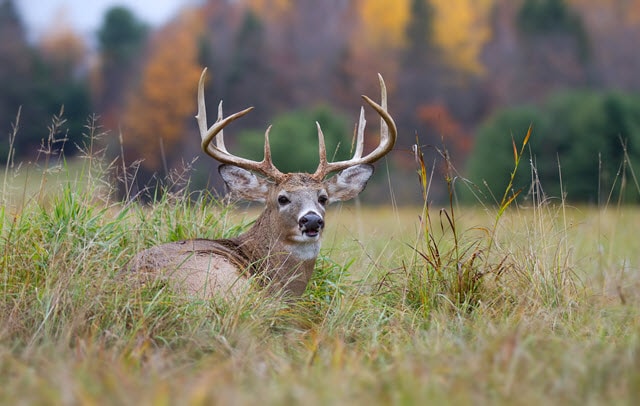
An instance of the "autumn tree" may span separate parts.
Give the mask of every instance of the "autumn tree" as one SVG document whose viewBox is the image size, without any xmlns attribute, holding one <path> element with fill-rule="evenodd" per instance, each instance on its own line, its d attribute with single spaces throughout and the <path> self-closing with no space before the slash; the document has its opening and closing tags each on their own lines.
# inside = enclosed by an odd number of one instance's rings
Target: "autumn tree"
<svg viewBox="0 0 640 406">
<path fill-rule="evenodd" d="M 494 0 L 431 0 L 434 16 L 433 32 L 435 44 L 439 46 L 448 65 L 472 75 L 477 75 L 484 73 L 484 67 L 480 57 L 483 48 L 491 36 L 490 21 L 490 16 Z"/>
<path fill-rule="evenodd" d="M 70 75 L 78 74 L 80 69 L 85 66 L 85 62 L 87 53 L 87 47 L 84 40 L 71 29 L 71 24 L 58 20 L 56 24 L 51 26 L 43 36 L 39 43 L 39 47 L 42 57 L 52 65 L 52 74 L 56 80 L 63 80 Z"/>
<path fill-rule="evenodd" d="M 376 45 L 384 49 L 397 49 L 402 47 L 405 43 L 405 28 L 410 16 L 410 0 L 403 0 L 391 2 L 383 0 L 370 0 L 366 1 L 360 1 L 358 5 L 358 10 L 361 17 L 361 29 L 362 35 L 361 40 L 369 47 Z"/>
<path fill-rule="evenodd" d="M 396 78 L 400 64 L 398 51 L 405 45 L 405 29 L 409 16 L 409 0 L 400 0 L 391 2 L 383 0 L 360 0 L 352 2 L 352 8 L 347 10 L 349 23 L 348 29 L 345 33 L 346 41 L 343 48 L 339 49 L 339 60 L 334 75 L 336 82 L 336 95 L 343 104 L 351 109 L 355 107 L 353 103 L 353 95 L 366 89 L 367 92 L 377 92 L 378 87 L 377 78 L 377 73 L 381 73 L 384 77 L 388 88 L 393 92 L 396 86 Z"/>
<path fill-rule="evenodd" d="M 433 140 L 440 138 L 453 159 L 468 155 L 471 148 L 471 137 L 459 121 L 454 118 L 449 110 L 444 105 L 433 103 L 423 105 L 419 107 L 417 113 L 420 124 L 421 134 Z"/>
<path fill-rule="evenodd" d="M 125 117 L 124 134 L 125 153 L 128 159 L 144 158 L 142 165 L 146 171 L 151 172 L 167 169 L 180 157 L 184 142 L 197 143 L 198 138 L 197 134 L 190 134 L 194 121 L 193 117 L 196 110 L 196 90 L 202 67 L 198 63 L 198 38 L 202 31 L 202 21 L 192 9 L 184 12 L 174 21 L 159 31 L 153 41 L 149 55 L 142 71 L 141 82 L 129 96 Z"/>
</svg>

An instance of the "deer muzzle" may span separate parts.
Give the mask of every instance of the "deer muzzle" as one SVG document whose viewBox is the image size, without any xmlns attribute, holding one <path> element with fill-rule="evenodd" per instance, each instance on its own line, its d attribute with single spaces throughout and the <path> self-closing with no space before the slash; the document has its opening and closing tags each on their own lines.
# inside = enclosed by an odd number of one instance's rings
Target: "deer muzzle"
<svg viewBox="0 0 640 406">
<path fill-rule="evenodd" d="M 308 212 L 299 219 L 298 223 L 301 231 L 303 235 L 310 237 L 315 237 L 319 235 L 321 231 L 324 227 L 324 221 L 322 217 L 316 213 L 312 212 Z"/>
</svg>

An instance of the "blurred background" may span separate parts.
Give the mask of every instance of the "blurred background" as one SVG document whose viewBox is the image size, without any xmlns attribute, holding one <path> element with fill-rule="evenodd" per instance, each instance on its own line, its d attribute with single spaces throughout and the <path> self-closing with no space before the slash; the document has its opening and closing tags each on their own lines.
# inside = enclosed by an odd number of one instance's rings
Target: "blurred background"
<svg viewBox="0 0 640 406">
<path fill-rule="evenodd" d="M 419 143 L 434 181 L 430 191 L 432 199 L 447 199 L 446 177 L 450 175 L 462 186 L 467 179 L 477 185 L 476 192 L 501 197 L 514 165 L 512 138 L 520 145 L 530 125 L 534 128 L 525 160 L 515 184 L 526 192 L 539 179 L 547 196 L 562 196 L 577 202 L 597 203 L 613 198 L 638 203 L 638 186 L 632 166 L 640 155 L 640 0 L 279 0 L 99 0 L 0 0 L 0 159 L 11 164 L 35 159 L 53 130 L 55 147 L 71 159 L 85 147 L 89 133 L 101 133 L 99 142 L 113 159 L 123 158 L 140 191 L 173 172 L 188 168 L 194 187 L 220 187 L 214 161 L 201 153 L 195 116 L 197 82 L 203 66 L 210 68 L 206 88 L 210 124 L 215 120 L 215 106 L 223 98 L 226 115 L 253 105 L 256 110 L 228 127 L 226 140 L 232 153 L 261 160 L 264 129 L 271 123 L 274 163 L 284 171 L 313 170 L 317 164 L 317 137 L 314 121 L 320 122 L 336 160 L 351 153 L 353 129 L 364 93 L 379 100 L 378 71 L 384 76 L 389 93 L 389 109 L 398 124 L 399 138 L 394 151 L 379 170 L 365 197 L 370 202 L 416 203 L 422 196 L 411 146 Z M 367 146 L 371 150 L 377 141 L 379 119 L 368 110 Z M 18 122 L 16 140 L 10 139 Z"/>
</svg>

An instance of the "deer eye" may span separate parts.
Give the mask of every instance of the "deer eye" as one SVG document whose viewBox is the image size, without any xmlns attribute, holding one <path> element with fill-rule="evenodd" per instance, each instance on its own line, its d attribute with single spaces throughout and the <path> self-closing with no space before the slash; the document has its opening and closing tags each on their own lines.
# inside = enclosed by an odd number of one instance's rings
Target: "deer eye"
<svg viewBox="0 0 640 406">
<path fill-rule="evenodd" d="M 283 206 L 286 205 L 291 202 L 289 198 L 286 196 L 282 195 L 278 197 L 278 203 Z"/>
<path fill-rule="evenodd" d="M 328 197 L 324 195 L 322 195 L 318 197 L 318 201 L 321 205 L 325 206 L 328 201 Z"/>
</svg>

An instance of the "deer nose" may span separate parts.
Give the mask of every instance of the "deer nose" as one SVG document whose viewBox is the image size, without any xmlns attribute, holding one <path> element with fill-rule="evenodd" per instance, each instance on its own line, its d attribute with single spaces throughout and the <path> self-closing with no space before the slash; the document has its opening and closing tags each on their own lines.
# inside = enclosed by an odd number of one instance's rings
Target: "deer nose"
<svg viewBox="0 0 640 406">
<path fill-rule="evenodd" d="M 306 214 L 299 219 L 299 226 L 305 230 L 318 231 L 324 227 L 324 221 L 322 217 L 314 213 L 311 212 Z"/>
</svg>

